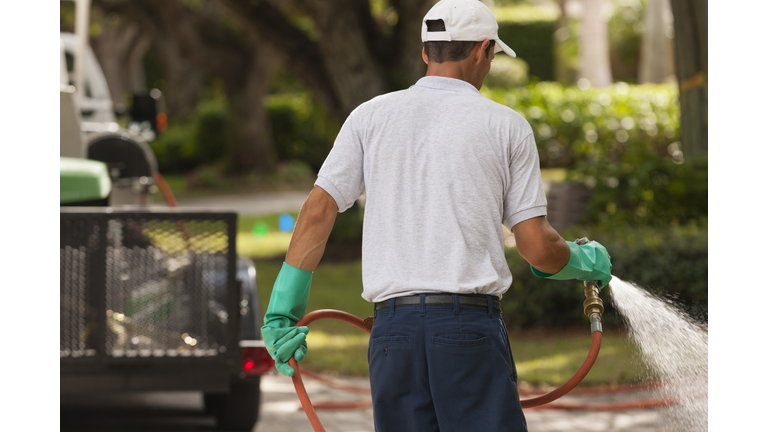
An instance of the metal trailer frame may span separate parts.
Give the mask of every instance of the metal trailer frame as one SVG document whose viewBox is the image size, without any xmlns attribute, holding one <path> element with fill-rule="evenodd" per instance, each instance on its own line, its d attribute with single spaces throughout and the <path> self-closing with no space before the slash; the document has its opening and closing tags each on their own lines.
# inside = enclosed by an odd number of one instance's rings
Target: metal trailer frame
<svg viewBox="0 0 768 432">
<path fill-rule="evenodd" d="M 75 358 L 62 356 L 60 364 L 60 393 L 77 392 L 121 391 L 180 391 L 189 390 L 227 393 L 234 378 L 242 377 L 240 356 L 241 292 L 236 276 L 238 259 L 236 251 L 237 217 L 235 212 L 208 211 L 202 210 L 152 209 L 133 207 L 114 208 L 108 207 L 60 207 L 60 220 L 63 228 L 66 221 L 86 221 L 93 229 L 87 246 L 90 256 L 85 276 L 87 290 L 93 295 L 89 300 L 97 312 L 95 353 Z M 109 221 L 125 219 L 171 221 L 225 221 L 228 240 L 226 255 L 226 309 L 230 318 L 226 321 L 226 350 L 220 354 L 207 357 L 115 357 L 107 352 L 108 327 L 106 310 L 107 306 L 107 234 Z"/>
</svg>

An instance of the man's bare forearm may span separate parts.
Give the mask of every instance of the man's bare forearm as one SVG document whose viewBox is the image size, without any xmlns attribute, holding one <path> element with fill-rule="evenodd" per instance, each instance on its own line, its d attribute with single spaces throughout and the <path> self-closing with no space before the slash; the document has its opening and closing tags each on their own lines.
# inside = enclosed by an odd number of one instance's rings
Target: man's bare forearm
<svg viewBox="0 0 768 432">
<path fill-rule="evenodd" d="M 315 186 L 302 207 L 290 242 L 285 261 L 292 266 L 311 272 L 315 270 L 324 252 L 329 235 L 333 227 L 338 210 L 335 200 L 322 188 Z"/>
<path fill-rule="evenodd" d="M 521 222 L 513 227 L 518 252 L 528 263 L 541 272 L 553 274 L 557 273 L 568 263 L 570 256 L 570 249 L 566 242 L 548 222 L 543 216 Z"/>
</svg>

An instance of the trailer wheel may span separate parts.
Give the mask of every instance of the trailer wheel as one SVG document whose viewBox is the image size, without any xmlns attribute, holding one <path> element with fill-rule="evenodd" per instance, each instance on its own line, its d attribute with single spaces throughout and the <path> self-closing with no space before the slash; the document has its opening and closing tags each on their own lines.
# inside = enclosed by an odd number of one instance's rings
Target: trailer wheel
<svg viewBox="0 0 768 432">
<path fill-rule="evenodd" d="M 230 394 L 204 394 L 205 413 L 214 415 L 217 419 L 218 427 L 225 430 L 238 431 L 252 431 L 258 419 L 260 404 L 260 377 L 250 377 L 246 379 L 234 379 L 230 385 Z"/>
</svg>

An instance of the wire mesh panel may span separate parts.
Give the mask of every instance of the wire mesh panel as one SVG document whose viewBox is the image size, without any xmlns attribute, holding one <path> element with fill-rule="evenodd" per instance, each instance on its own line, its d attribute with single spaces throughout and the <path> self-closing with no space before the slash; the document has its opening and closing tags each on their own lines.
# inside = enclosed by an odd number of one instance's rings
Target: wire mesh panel
<svg viewBox="0 0 768 432">
<path fill-rule="evenodd" d="M 82 225 L 89 227 L 88 217 L 67 216 L 74 218 L 66 226 L 62 218 L 61 272 L 62 276 L 62 357 L 69 355 L 64 347 L 73 345 L 73 329 L 65 333 L 64 328 L 83 328 L 80 333 L 88 331 L 88 307 L 99 309 L 104 327 L 102 352 L 112 358 L 155 357 L 214 357 L 226 353 L 231 331 L 228 303 L 233 298 L 234 238 L 230 238 L 235 220 L 235 214 L 187 215 L 180 213 L 165 214 L 133 212 L 104 214 L 102 234 L 94 220 L 90 223 L 102 239 L 103 247 L 93 250 L 78 248 L 64 241 L 64 231 Z M 102 257 L 101 264 L 89 270 L 82 268 L 83 254 L 87 266 L 89 254 Z M 83 307 L 67 306 L 67 315 L 63 314 L 66 305 L 76 304 L 82 298 Z"/>
<path fill-rule="evenodd" d="M 89 275 L 92 265 L 89 259 L 94 251 L 100 248 L 99 226 L 96 220 L 85 217 L 78 220 L 61 220 L 60 277 L 60 357 L 76 357 L 91 356 L 96 355 L 95 338 L 95 331 L 98 325 L 96 312 L 92 306 L 93 301 L 91 291 L 88 287 L 90 280 Z"/>
</svg>

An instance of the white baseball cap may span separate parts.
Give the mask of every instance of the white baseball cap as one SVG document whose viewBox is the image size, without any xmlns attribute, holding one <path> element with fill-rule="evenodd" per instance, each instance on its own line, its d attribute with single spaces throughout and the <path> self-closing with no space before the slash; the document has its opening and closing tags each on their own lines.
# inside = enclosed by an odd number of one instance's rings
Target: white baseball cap
<svg viewBox="0 0 768 432">
<path fill-rule="evenodd" d="M 490 9 L 479 0 L 441 0 L 430 9 L 425 16 L 422 23 L 422 42 L 435 41 L 472 41 L 495 40 L 495 52 L 503 51 L 511 57 L 516 57 L 516 53 L 498 38 L 498 25 L 494 16 Z M 446 31 L 428 31 L 426 22 L 431 20 L 442 20 L 445 25 Z"/>
</svg>

